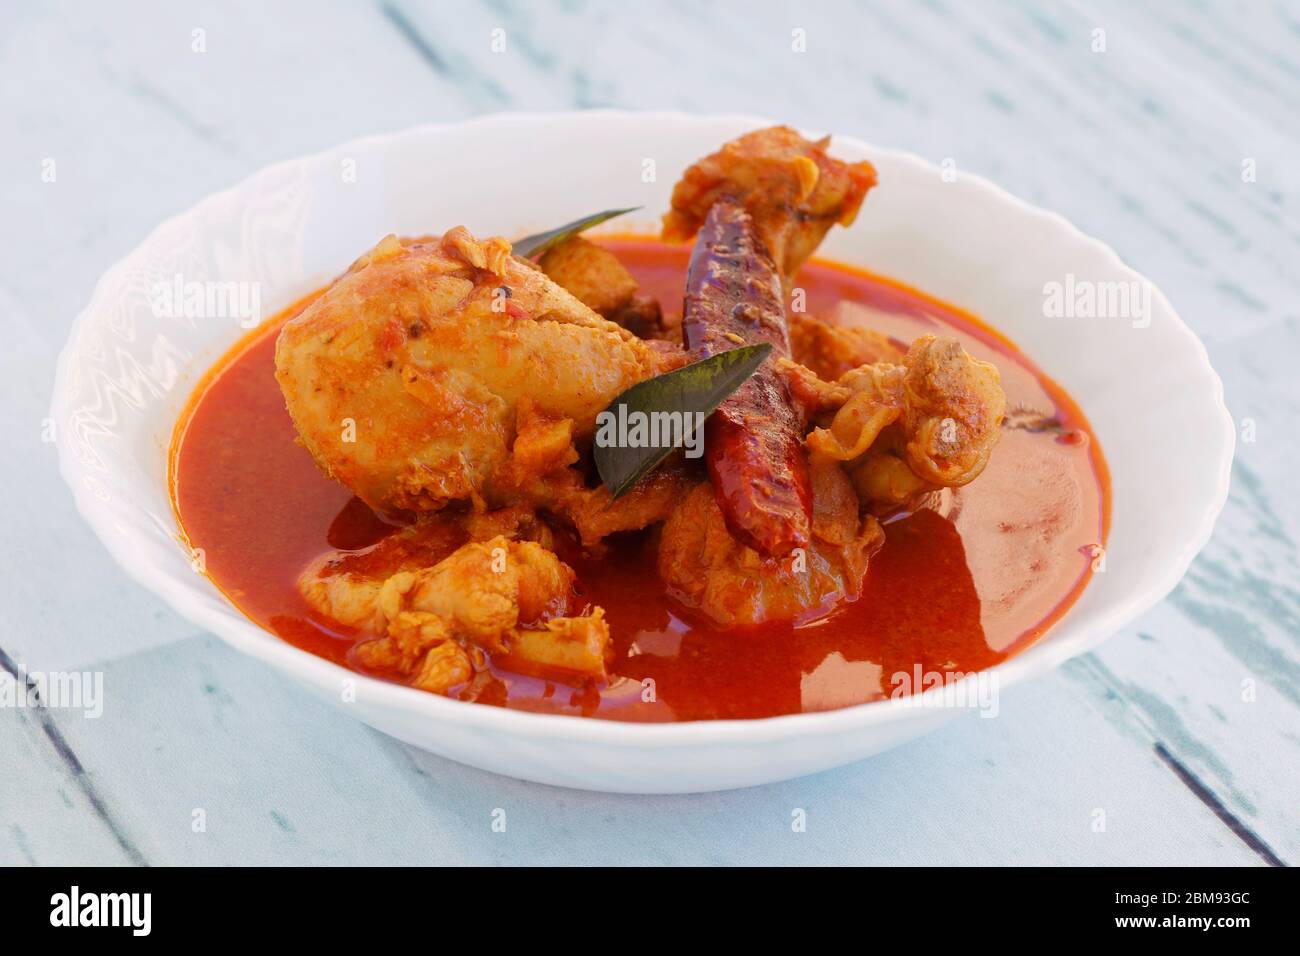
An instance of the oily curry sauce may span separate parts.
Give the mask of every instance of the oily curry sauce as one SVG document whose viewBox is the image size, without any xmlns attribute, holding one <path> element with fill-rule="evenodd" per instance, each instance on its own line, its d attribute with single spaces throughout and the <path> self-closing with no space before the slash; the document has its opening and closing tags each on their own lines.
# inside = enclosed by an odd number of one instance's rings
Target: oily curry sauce
<svg viewBox="0 0 1300 956">
<path fill-rule="evenodd" d="M 838 308 L 905 343 L 928 331 L 955 336 L 972 356 L 997 365 L 1008 400 L 1008 423 L 984 473 L 967 487 L 943 492 L 939 506 L 885 520 L 885 546 L 871 559 L 861 597 L 818 619 L 722 629 L 712 626 L 667 595 L 655 569 L 655 531 L 624 535 L 598 560 L 561 541 L 561 556 L 576 569 L 582 598 L 606 609 L 614 651 L 607 685 L 572 686 L 507 672 L 493 663 L 494 680 L 474 698 L 479 702 L 524 710 L 640 721 L 754 718 L 842 707 L 908 691 L 916 675 L 964 673 L 990 667 L 1033 642 L 1067 610 L 1088 582 L 1094 550 L 1104 543 L 1109 506 L 1105 462 L 1082 414 L 1069 398 L 1010 343 L 965 313 L 867 273 L 813 261 L 798 276 L 810 313 Z M 274 376 L 274 346 L 279 327 L 308 304 L 310 297 L 285 311 L 237 345 L 201 383 L 176 431 L 171 459 L 173 501 L 189 545 L 202 551 L 207 574 L 251 620 L 304 650 L 360 671 L 352 653 L 359 636 L 315 616 L 294 585 L 301 569 L 327 550 L 363 550 L 396 529 L 322 473 L 299 443 Z M 604 241 L 666 310 L 679 309 L 689 248 L 624 237 Z"/>
</svg>

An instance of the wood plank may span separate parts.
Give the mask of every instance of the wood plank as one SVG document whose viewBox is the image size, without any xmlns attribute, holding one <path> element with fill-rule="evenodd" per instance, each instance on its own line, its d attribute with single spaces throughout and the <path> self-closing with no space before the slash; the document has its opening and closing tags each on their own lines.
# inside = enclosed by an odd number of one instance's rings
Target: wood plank
<svg viewBox="0 0 1300 956">
<path fill-rule="evenodd" d="M 205 636 L 104 664 L 106 703 L 102 718 L 68 725 L 68 744 L 80 754 L 94 754 L 93 772 L 149 860 L 155 863 L 551 863 L 631 865 L 658 863 L 1082 863 L 1255 864 L 1261 862 L 1156 758 L 1149 744 L 1097 717 L 1098 695 L 1058 674 L 1004 694 L 995 720 L 965 715 L 930 737 L 855 766 L 788 783 L 720 794 L 657 798 L 591 794 L 525 783 L 459 765 L 402 745 L 319 703 L 257 663 Z M 206 833 L 192 832 L 194 810 L 206 810 Z M 796 808 L 807 814 L 807 833 L 790 828 Z M 506 833 L 493 832 L 493 811 L 505 810 Z M 1105 831 L 1093 830 L 1098 811 L 1104 812 Z"/>
<path fill-rule="evenodd" d="M 1278 493 L 1300 466 L 1300 450 L 1292 436 L 1300 408 L 1295 389 L 1259 389 L 1258 382 L 1284 382 L 1300 349 L 1300 327 L 1289 323 L 1213 348 L 1214 363 L 1224 376 L 1230 409 L 1248 440 L 1239 440 L 1229 502 L 1210 544 L 1171 597 L 1101 649 L 1091 664 L 1068 671 L 1072 676 L 1120 698 L 1109 718 L 1138 724 L 1190 766 L 1224 802 L 1284 859 L 1300 859 L 1300 830 L 1296 826 L 1295 795 L 1300 788 L 1300 616 L 1300 561 L 1295 544 L 1300 525 L 1300 505 L 1293 495 Z"/>
<path fill-rule="evenodd" d="M 112 706 L 101 721 L 53 719 L 85 774 L 79 776 L 46 731 L 6 713 L 0 744 L 0 793 L 0 824 L 19 826 L 0 838 L 0 861 L 130 861 L 113 827 L 148 861 L 554 861 L 562 850 L 586 862 L 715 861 L 1264 862 L 1204 797 L 1285 861 L 1300 855 L 1293 803 L 1297 782 L 1298 504 L 1281 493 L 1296 472 L 1297 271 L 1297 17 L 1283 6 L 1082 4 L 838 4 L 676 8 L 650 18 L 636 6 L 559 7 L 542 15 L 524 4 L 435 7 L 390 0 L 378 6 L 238 3 L 212 8 L 142 5 L 126 30 L 121 8 L 75 2 L 14 11 L 0 85 L 0 193 L 19 228 L 0 233 L 0 311 L 10 332 L 0 371 L 11 387 L 0 437 L 15 453 L 3 534 L 28 550 L 0 549 L 8 630 L 0 645 L 37 667 L 70 667 L 108 658 Z M 524 785 L 415 753 L 311 702 L 268 673 L 192 630 L 118 571 L 74 514 L 41 434 L 53 356 L 98 274 L 161 219 L 269 162 L 363 134 L 502 108 L 552 109 L 605 105 L 766 114 L 955 162 L 1075 221 L 1158 282 L 1210 347 L 1236 418 L 1254 420 L 1258 440 L 1240 445 L 1232 496 L 1213 543 L 1172 598 L 1093 656 L 1007 696 L 1002 719 L 969 721 L 860 766 L 752 792 L 697 798 L 606 798 Z M 484 815 L 500 805 L 510 813 L 509 839 L 491 833 Z M 210 810 L 207 838 L 196 840 L 187 815 L 200 802 Z M 809 833 L 789 833 L 789 810 L 809 809 Z M 1090 832 L 1091 811 L 1107 810 L 1107 834 Z M 58 181 L 41 182 L 43 159 L 57 159 Z M 1095 27 L 1107 29 L 1107 52 L 1089 49 Z M 207 53 L 191 51 L 194 28 L 206 29 Z M 92 781 L 106 821 L 76 781 Z M 1256 182 L 1241 180 L 1244 158 L 1256 160 Z M 794 29 L 805 30 L 807 53 L 790 48 Z M 506 51 L 490 48 L 494 28 L 505 29 Z M 526 170 L 527 144 L 505 166 Z M 1255 680 L 1255 701 L 1241 699 L 1245 679 Z"/>
<path fill-rule="evenodd" d="M 40 707 L 0 706 L 0 866 L 48 866 L 59 865 L 98 866 L 137 865 L 144 862 L 129 833 L 122 828 L 111 805 L 106 802 L 93 773 L 88 773 L 67 745 L 58 722 L 86 719 L 80 712 L 57 716 Z M 8 658 L 0 657 L 0 681 L 16 680 L 15 687 L 26 690 L 21 671 Z"/>
</svg>

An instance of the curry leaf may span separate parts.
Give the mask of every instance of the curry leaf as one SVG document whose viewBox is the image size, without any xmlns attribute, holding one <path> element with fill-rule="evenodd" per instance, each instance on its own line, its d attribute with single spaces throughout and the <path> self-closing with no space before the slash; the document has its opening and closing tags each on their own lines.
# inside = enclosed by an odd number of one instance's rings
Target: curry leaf
<svg viewBox="0 0 1300 956">
<path fill-rule="evenodd" d="M 592 454 L 601 480 L 614 499 L 620 497 L 662 462 L 674 448 L 688 444 L 701 422 L 757 370 L 773 349 L 769 343 L 735 348 L 639 383 L 622 392 L 597 419 L 597 431 Z"/>
<path fill-rule="evenodd" d="M 592 227 L 615 217 L 642 208 L 638 206 L 604 211 L 579 219 L 555 229 L 525 237 L 512 244 L 513 253 L 518 256 L 529 258 L 545 252 L 556 245 Z"/>
</svg>

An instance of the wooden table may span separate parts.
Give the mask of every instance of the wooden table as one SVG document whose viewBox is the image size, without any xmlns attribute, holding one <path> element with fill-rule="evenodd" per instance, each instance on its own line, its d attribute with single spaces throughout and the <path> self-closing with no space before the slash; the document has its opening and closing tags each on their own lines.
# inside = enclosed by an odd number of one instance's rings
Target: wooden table
<svg viewBox="0 0 1300 956">
<path fill-rule="evenodd" d="M 1300 577 L 1297 573 L 1300 361 L 1300 7 L 1285 4 L 1080 2 L 1076 3 L 632 4 L 394 3 L 49 4 L 12 6 L 0 44 L 0 175 L 5 227 L 0 236 L 0 381 L 4 384 L 0 663 L 10 670 L 102 670 L 107 703 L 99 720 L 55 710 L 0 709 L 0 863 L 917 863 L 1256 864 L 1300 861 Z M 1070 219 L 1156 282 L 1206 343 L 1242 431 L 1230 500 L 1212 541 L 1172 596 L 1100 650 L 1003 696 L 1001 720 L 962 719 L 929 737 L 859 765 L 783 784 L 707 796 L 627 797 L 556 790 L 479 772 L 406 747 L 316 703 L 280 677 L 195 629 L 125 577 L 75 514 L 44 432 L 55 356 L 98 275 L 161 220 L 268 163 L 364 134 L 495 111 L 607 106 L 757 113 L 950 160 Z M 493 832 L 493 809 L 507 809 L 508 832 Z M 806 810 L 807 832 L 792 832 L 793 809 Z"/>
</svg>

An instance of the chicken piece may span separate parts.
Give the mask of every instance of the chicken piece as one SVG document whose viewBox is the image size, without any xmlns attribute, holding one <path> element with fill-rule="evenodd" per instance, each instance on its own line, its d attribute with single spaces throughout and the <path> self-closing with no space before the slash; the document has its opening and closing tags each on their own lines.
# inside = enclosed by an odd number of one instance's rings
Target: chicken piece
<svg viewBox="0 0 1300 956">
<path fill-rule="evenodd" d="M 798 383 L 791 386 L 794 393 L 823 412 L 834 409 L 829 425 L 814 429 L 805 442 L 810 451 L 850 464 L 850 473 L 863 498 L 879 504 L 901 505 L 918 493 L 967 484 L 981 473 L 998 438 L 1006 402 L 996 367 L 970 357 L 955 339 L 925 335 L 914 341 L 900 365 L 881 363 L 856 368 L 831 384 L 819 383 L 809 370 L 785 366 L 784 370 Z M 911 479 L 898 465 L 905 464 Z"/>
<path fill-rule="evenodd" d="M 883 531 L 874 516 L 860 516 L 856 492 L 837 461 L 814 455 L 810 463 L 813 498 L 812 532 L 808 546 L 781 557 L 764 557 L 730 535 L 721 510 L 707 483 L 696 486 L 662 527 L 657 570 L 673 594 L 720 625 L 727 626 L 814 617 L 841 602 L 858 597 L 869 558 L 884 541 Z"/>
<path fill-rule="evenodd" d="M 573 442 L 589 441 L 596 414 L 628 386 L 685 362 L 682 350 L 645 342 L 596 314 L 529 264 L 511 257 L 508 243 L 498 238 L 479 241 L 459 226 L 437 240 L 404 242 L 390 235 L 281 330 L 276 352 L 277 378 L 302 441 L 324 471 L 347 486 L 376 511 L 435 511 L 454 501 L 470 500 L 479 508 L 508 502 L 516 475 L 511 460 L 521 399 L 530 398 L 537 417 L 571 420 Z"/>
<path fill-rule="evenodd" d="M 826 381 L 833 381 L 850 371 L 863 365 L 883 362 L 900 363 L 906 352 L 888 337 L 871 329 L 860 323 L 847 321 L 855 308 L 851 303 L 843 303 L 825 315 L 816 316 L 803 313 L 794 313 L 789 316 L 791 351 L 793 359 Z"/>
<path fill-rule="evenodd" d="M 885 447 L 870 450 L 849 466 L 849 475 L 862 500 L 875 512 L 889 511 L 902 507 L 917 507 L 924 496 L 934 491 L 935 487 L 918 476 L 887 440 L 880 443 Z"/>
<path fill-rule="evenodd" d="M 433 566 L 413 572 L 401 572 L 386 579 L 381 589 L 379 606 L 389 623 L 406 611 L 439 617 L 449 636 L 466 639 L 489 651 L 503 652 L 510 634 L 519 626 L 538 625 L 551 618 L 565 616 L 573 609 L 575 573 L 551 552 L 534 542 L 513 540 L 500 536 L 484 542 L 470 542 Z"/>
<path fill-rule="evenodd" d="M 506 653 L 494 658 L 495 663 L 508 671 L 548 679 L 575 680 L 603 680 L 606 652 L 609 639 L 609 628 L 602 609 L 598 607 L 586 616 L 555 618 L 546 621 L 541 629 L 518 629 L 513 632 Z"/>
<path fill-rule="evenodd" d="M 362 631 L 383 632 L 388 622 L 379 602 L 384 583 L 395 574 L 433 567 L 467 543 L 486 541 L 499 536 L 536 542 L 549 551 L 554 543 L 550 529 L 528 508 L 517 506 L 484 513 L 429 516 L 361 550 L 328 552 L 307 565 L 297 578 L 298 589 L 312 609 L 323 618 Z"/>
<path fill-rule="evenodd" d="M 906 439 L 905 456 L 914 473 L 939 487 L 957 487 L 969 483 L 982 472 L 998 439 L 1007 401 L 995 365 L 972 358 L 954 339 L 925 335 L 913 342 L 904 360 L 902 432 Z"/>
<path fill-rule="evenodd" d="M 680 342 L 680 329 L 667 321 L 657 300 L 641 292 L 636 292 L 628 303 L 609 316 L 611 320 L 641 338 L 676 343 Z"/>
<path fill-rule="evenodd" d="M 609 319 L 629 303 L 639 287 L 637 281 L 613 253 L 579 236 L 574 236 L 546 251 L 537 262 L 545 274 L 594 311 Z"/>
<path fill-rule="evenodd" d="M 679 461 L 675 465 L 671 460 L 661 465 L 616 500 L 605 487 L 588 488 L 579 481 L 573 480 L 566 483 L 551 481 L 545 491 L 538 490 L 532 496 L 550 511 L 568 520 L 577 531 L 584 547 L 591 549 L 611 534 L 639 530 L 664 521 L 669 517 L 682 499 L 698 481 L 689 476 Z"/>
<path fill-rule="evenodd" d="M 640 292 L 637 281 L 615 254 L 576 235 L 547 251 L 537 263 L 547 275 L 594 311 L 644 339 L 667 339 L 662 313 L 658 301 Z"/>
<path fill-rule="evenodd" d="M 469 682 L 475 673 L 475 657 L 482 663 L 482 653 L 475 654 L 452 638 L 443 621 L 435 615 L 417 612 L 402 612 L 389 624 L 387 637 L 362 643 L 355 649 L 358 663 L 373 670 L 397 672 L 409 677 L 411 686 L 434 693 L 445 694 L 455 686 Z"/>
<path fill-rule="evenodd" d="M 357 661 L 371 669 L 395 671 L 410 678 L 414 686 L 443 694 L 485 667 L 485 652 L 516 663 L 515 669 L 545 675 L 598 680 L 605 678 L 604 663 L 609 634 L 601 608 L 579 614 L 574 571 L 538 542 L 515 540 L 502 534 L 484 541 L 464 543 L 430 565 L 410 569 L 417 556 L 403 553 L 397 570 L 384 573 L 376 560 L 366 573 L 316 562 L 299 579 L 300 592 L 324 615 L 379 636 L 357 645 Z"/>
<path fill-rule="evenodd" d="M 517 486 L 525 484 L 529 479 L 547 475 L 576 462 L 579 456 L 574 444 L 574 423 L 572 419 L 546 414 L 531 396 L 522 396 L 516 407 L 516 430 L 511 452 L 512 483 Z"/>
<path fill-rule="evenodd" d="M 741 201 L 755 220 L 758 234 L 781 271 L 786 289 L 801 264 L 811 255 L 833 224 L 851 225 L 868 190 L 876 184 L 875 168 L 866 161 L 848 164 L 827 155 L 830 136 L 811 142 L 789 127 L 777 126 L 746 133 L 688 168 L 674 188 L 670 211 L 663 217 L 663 238 L 680 241 L 690 239 L 700 229 L 713 205 L 724 196 Z"/>
</svg>

